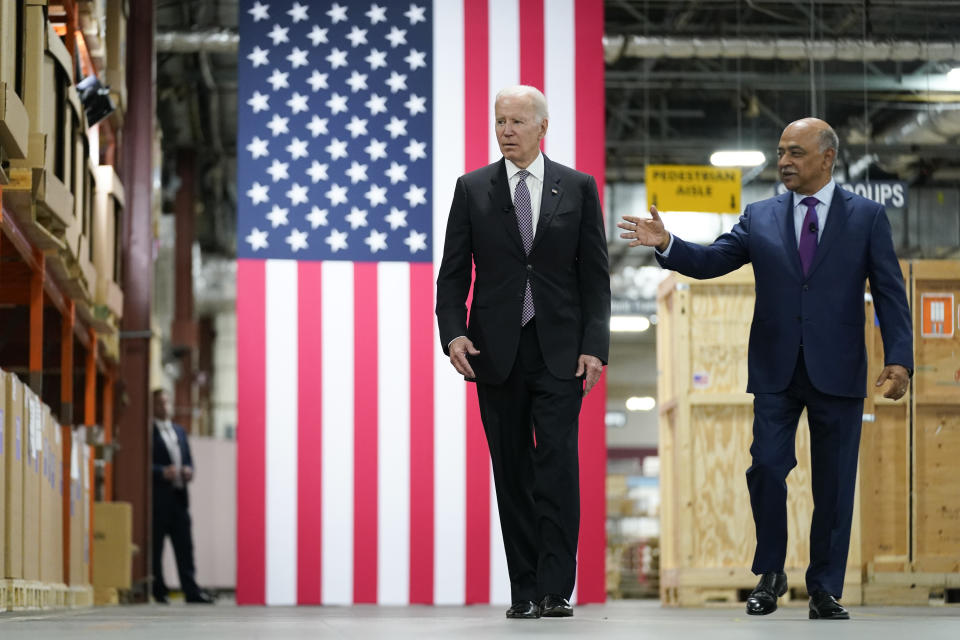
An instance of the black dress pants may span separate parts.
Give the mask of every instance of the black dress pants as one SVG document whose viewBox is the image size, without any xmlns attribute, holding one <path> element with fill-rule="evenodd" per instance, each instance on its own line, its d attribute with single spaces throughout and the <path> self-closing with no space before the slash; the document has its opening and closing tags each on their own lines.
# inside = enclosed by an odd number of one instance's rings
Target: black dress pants
<svg viewBox="0 0 960 640">
<path fill-rule="evenodd" d="M 186 490 L 175 490 L 168 492 L 169 499 L 158 500 L 155 494 L 154 502 L 152 530 L 153 594 L 156 598 L 166 597 L 168 592 L 163 576 L 162 555 L 165 537 L 169 536 L 173 547 L 181 588 L 187 599 L 192 599 L 200 595 L 200 590 L 195 580 L 194 550 L 192 539 L 192 527 Z"/>
<path fill-rule="evenodd" d="M 477 389 L 482 421 L 490 450 L 502 532 L 511 584 L 512 601 L 530 600 L 537 601 L 549 592 L 570 598 L 574 586 L 579 523 L 578 417 L 581 405 L 583 384 L 581 378 L 558 379 L 547 370 L 540 347 L 534 319 L 523 328 L 514 367 L 502 385 L 478 384 Z"/>
</svg>

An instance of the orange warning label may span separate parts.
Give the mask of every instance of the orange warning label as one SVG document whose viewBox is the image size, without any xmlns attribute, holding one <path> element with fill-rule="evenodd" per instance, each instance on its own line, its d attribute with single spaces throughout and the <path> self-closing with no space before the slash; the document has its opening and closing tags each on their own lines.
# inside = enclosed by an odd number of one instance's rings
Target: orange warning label
<svg viewBox="0 0 960 640">
<path fill-rule="evenodd" d="M 955 319 L 954 298 L 953 293 L 924 293 L 921 298 L 922 302 L 921 315 L 921 336 L 925 338 L 951 338 L 954 334 Z"/>
</svg>

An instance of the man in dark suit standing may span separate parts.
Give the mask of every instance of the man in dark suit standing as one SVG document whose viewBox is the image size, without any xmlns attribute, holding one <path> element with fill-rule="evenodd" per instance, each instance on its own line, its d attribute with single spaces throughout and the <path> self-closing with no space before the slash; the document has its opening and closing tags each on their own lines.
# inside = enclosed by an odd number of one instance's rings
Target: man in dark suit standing
<svg viewBox="0 0 960 640">
<path fill-rule="evenodd" d="M 810 562 L 806 575 L 810 619 L 847 619 L 850 615 L 840 604 L 848 551 L 867 372 L 863 298 L 868 279 L 884 342 L 885 365 L 876 382 L 877 388 L 890 382 L 884 396 L 897 400 L 906 392 L 913 367 L 911 321 L 902 275 L 894 250 L 889 222 L 882 206 L 838 187 L 831 177 L 838 146 L 838 136 L 825 121 L 807 117 L 785 127 L 778 146 L 778 169 L 787 193 L 748 206 L 734 228 L 706 247 L 688 243 L 666 231 L 655 207 L 651 207 L 652 220 L 628 216 L 618 225 L 633 245 L 655 246 L 660 265 L 695 278 L 716 278 L 751 261 L 756 281 L 756 297 L 748 355 L 748 391 L 755 395 L 752 458 L 747 479 L 758 541 L 752 569 L 761 579 L 747 601 L 747 614 L 766 615 L 777 609 L 777 598 L 788 590 L 784 567 L 787 540 L 786 477 L 795 464 L 795 434 L 802 409 L 807 408 L 811 437 L 812 489 L 815 507 L 810 532 Z"/>
<path fill-rule="evenodd" d="M 579 521 L 578 420 L 582 397 L 597 383 L 608 355 L 610 304 L 609 272 L 603 217 L 594 178 L 549 160 L 538 148 L 549 124 L 545 96 L 534 87 L 516 86 L 499 91 L 495 104 L 495 131 L 503 159 L 458 178 L 448 221 L 443 256 L 437 282 L 437 314 L 442 347 L 459 374 L 476 383 L 482 420 L 490 451 L 513 600 L 507 618 L 563 617 L 573 615 L 569 601 L 575 581 Z M 475 280 L 468 324 L 466 303 L 474 264 Z"/>
<path fill-rule="evenodd" d="M 187 485 L 193 479 L 194 469 L 189 445 L 184 428 L 170 421 L 170 401 L 168 393 L 163 388 L 153 391 L 153 407 L 154 419 L 152 425 L 153 438 L 152 527 L 153 597 L 158 602 L 166 604 L 168 591 L 163 579 L 162 554 L 165 537 L 169 536 L 173 546 L 181 588 L 188 603 L 208 604 L 213 602 L 212 597 L 199 588 L 195 580 L 195 568 Z"/>
</svg>

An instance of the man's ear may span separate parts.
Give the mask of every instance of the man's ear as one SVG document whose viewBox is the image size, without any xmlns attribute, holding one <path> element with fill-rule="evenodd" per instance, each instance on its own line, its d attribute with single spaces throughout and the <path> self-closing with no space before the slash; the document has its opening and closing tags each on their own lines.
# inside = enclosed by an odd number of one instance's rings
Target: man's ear
<svg viewBox="0 0 960 640">
<path fill-rule="evenodd" d="M 547 131 L 548 125 L 548 119 L 544 118 L 540 123 L 540 128 L 539 135 L 540 139 L 544 138 Z"/>
</svg>

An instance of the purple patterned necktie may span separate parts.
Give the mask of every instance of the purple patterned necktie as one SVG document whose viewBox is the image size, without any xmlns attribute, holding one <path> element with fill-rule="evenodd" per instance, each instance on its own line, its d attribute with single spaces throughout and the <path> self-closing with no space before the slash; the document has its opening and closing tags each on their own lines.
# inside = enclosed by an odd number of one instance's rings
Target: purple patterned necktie
<svg viewBox="0 0 960 640">
<path fill-rule="evenodd" d="M 531 198 L 525 179 L 530 175 L 527 170 L 522 170 L 517 173 L 519 180 L 514 191 L 514 206 L 519 230 L 525 254 L 529 254 L 534 238 Z M 535 311 L 530 282 L 528 274 L 523 302 L 521 320 L 521 326 L 525 326 L 535 315 Z"/>
<path fill-rule="evenodd" d="M 816 206 L 820 201 L 811 195 L 802 199 L 800 203 L 807 206 L 807 212 L 800 229 L 800 235 L 798 251 L 804 275 L 807 275 L 812 264 L 816 251 L 818 243 L 818 220 L 816 210 Z"/>
</svg>

